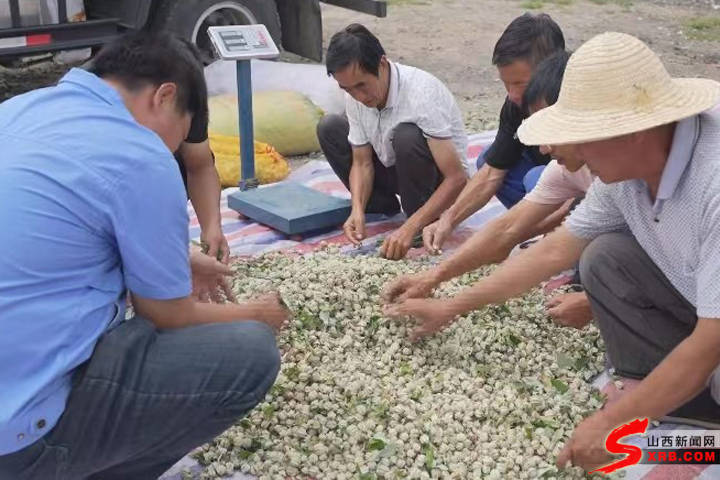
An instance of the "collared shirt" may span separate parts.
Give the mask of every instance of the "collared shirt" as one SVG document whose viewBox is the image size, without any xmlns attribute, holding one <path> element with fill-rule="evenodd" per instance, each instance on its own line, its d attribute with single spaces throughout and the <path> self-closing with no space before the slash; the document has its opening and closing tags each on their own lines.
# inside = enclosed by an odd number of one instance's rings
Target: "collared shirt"
<svg viewBox="0 0 720 480">
<path fill-rule="evenodd" d="M 126 289 L 149 299 L 185 298 L 191 291 L 188 257 L 188 220 L 183 183 L 172 155 L 157 134 L 135 122 L 119 94 L 110 85 L 89 72 L 73 68 L 55 87 L 36 90 L 0 104 L 0 219 L 0 348 L 0 455 L 20 450 L 50 431 L 65 408 L 73 371 L 90 357 L 98 338 L 116 321 L 124 319 Z"/>
<path fill-rule="evenodd" d="M 595 180 L 585 199 L 568 218 L 566 224 L 571 233 L 582 238 L 591 239 L 608 232 L 629 230 L 643 248 L 672 284 L 696 309 L 699 317 L 720 318 L 720 158 L 720 112 L 711 111 L 677 122 L 670 154 L 663 172 L 656 200 L 652 202 L 646 183 L 640 179 L 608 184 Z"/>
<path fill-rule="evenodd" d="M 677 123 L 672 145 L 668 160 L 663 171 L 653 207 L 653 211 L 657 220 L 661 213 L 665 202 L 671 198 L 680 181 L 680 179 L 692 157 L 694 149 L 699 137 L 700 129 L 700 124 L 698 116 L 692 119 L 683 121 Z"/>
<path fill-rule="evenodd" d="M 536 185 L 524 198 L 524 200 L 543 205 L 554 205 L 561 204 L 570 199 L 583 197 L 593 183 L 594 177 L 587 166 L 584 165 L 575 172 L 571 172 L 566 168 L 553 159 L 543 171 Z"/>
<path fill-rule="evenodd" d="M 466 152 L 468 142 L 461 113 L 453 96 L 446 86 L 431 74 L 419 69 L 390 61 L 390 80 L 388 96 L 385 107 L 381 110 L 365 106 L 346 93 L 346 110 L 350 127 L 348 139 L 353 146 L 361 146 L 371 144 L 380 161 L 387 167 L 394 166 L 396 158 L 392 145 L 393 131 L 399 123 L 412 123 L 417 125 L 427 138 L 452 139 L 464 167 L 466 167 Z"/>
</svg>

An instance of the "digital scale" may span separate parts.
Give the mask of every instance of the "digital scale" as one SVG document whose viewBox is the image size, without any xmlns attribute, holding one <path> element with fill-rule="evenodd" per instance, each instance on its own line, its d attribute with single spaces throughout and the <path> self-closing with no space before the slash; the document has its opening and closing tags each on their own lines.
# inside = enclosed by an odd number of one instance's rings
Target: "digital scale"
<svg viewBox="0 0 720 480">
<path fill-rule="evenodd" d="M 228 196 L 228 207 L 251 219 L 274 228 L 287 234 L 296 234 L 336 226 L 344 222 L 350 214 L 351 204 L 349 200 L 331 196 L 292 182 L 282 182 L 260 189 L 255 174 L 252 102 L 251 58 L 269 59 L 279 57 L 279 51 L 264 24 L 209 27 L 208 32 L 212 43 L 221 59 L 236 61 L 238 98 L 241 177 L 239 191 Z"/>
</svg>

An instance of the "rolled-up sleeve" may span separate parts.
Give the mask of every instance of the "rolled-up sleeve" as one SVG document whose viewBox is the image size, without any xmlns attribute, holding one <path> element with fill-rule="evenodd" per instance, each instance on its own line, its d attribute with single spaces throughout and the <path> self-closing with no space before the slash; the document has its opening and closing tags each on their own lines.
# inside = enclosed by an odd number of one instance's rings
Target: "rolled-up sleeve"
<svg viewBox="0 0 720 480">
<path fill-rule="evenodd" d="M 369 137 L 366 132 L 361 119 L 361 114 L 358 102 L 353 99 L 349 94 L 346 94 L 346 113 L 349 124 L 349 129 L 348 140 L 351 145 L 355 147 L 359 147 L 364 146 L 370 143 Z"/>
<path fill-rule="evenodd" d="M 698 266 L 696 272 L 697 316 L 708 318 L 720 318 L 720 199 L 717 195 L 707 202 L 708 206 L 702 220 Z"/>
</svg>

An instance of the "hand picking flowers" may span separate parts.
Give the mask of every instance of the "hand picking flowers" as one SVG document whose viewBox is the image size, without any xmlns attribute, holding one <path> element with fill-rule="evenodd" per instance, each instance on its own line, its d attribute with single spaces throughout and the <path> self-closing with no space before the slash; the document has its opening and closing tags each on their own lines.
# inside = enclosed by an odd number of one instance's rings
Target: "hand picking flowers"
<svg viewBox="0 0 720 480">
<path fill-rule="evenodd" d="M 398 321 L 383 317 L 380 296 L 382 286 L 399 275 L 423 269 L 428 260 L 394 262 L 368 256 L 347 256 L 328 249 L 306 257 L 274 254 L 236 264 L 233 288 L 239 299 L 277 289 L 293 313 L 293 322 L 278 338 L 283 358 L 281 373 L 266 400 L 238 424 L 195 453 L 205 466 L 205 478 L 218 478 L 238 470 L 265 479 L 492 479 L 585 478 L 581 468 L 558 470 L 554 459 L 576 424 L 603 404 L 601 396 L 588 382 L 603 369 L 603 344 L 595 326 L 579 330 L 557 327 L 546 317 L 543 294 L 538 290 L 516 300 L 472 312 L 439 334 L 416 344 L 408 341 L 413 319 Z M 444 284 L 434 295 L 450 296 L 488 272 L 486 268 Z"/>
</svg>

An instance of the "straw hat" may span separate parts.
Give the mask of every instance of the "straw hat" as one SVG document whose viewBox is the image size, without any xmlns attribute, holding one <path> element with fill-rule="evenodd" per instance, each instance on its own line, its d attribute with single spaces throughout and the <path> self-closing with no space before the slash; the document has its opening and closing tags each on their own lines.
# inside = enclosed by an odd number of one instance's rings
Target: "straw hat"
<svg viewBox="0 0 720 480">
<path fill-rule="evenodd" d="M 571 57 L 566 68 L 558 100 L 554 105 L 539 111 L 524 121 L 518 130 L 518 138 L 527 145 L 579 143 L 610 138 L 641 131 L 689 117 L 711 108 L 720 100 L 720 83 L 707 79 L 672 79 L 659 59 L 643 42 L 630 35 L 611 32 L 597 35 L 580 47 Z"/>
</svg>

